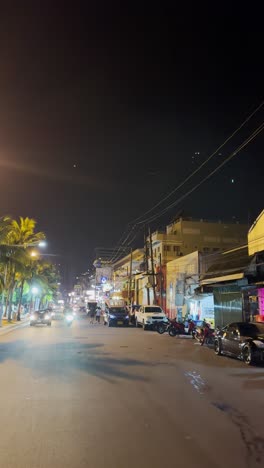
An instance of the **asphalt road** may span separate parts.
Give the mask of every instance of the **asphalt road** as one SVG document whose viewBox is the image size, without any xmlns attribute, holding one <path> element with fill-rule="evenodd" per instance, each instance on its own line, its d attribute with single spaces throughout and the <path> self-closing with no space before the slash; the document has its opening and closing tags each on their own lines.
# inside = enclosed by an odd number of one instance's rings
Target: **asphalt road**
<svg viewBox="0 0 264 468">
<path fill-rule="evenodd" d="M 89 325 L 86 320 L 74 323 L 73 328 L 65 328 L 62 323 L 54 322 L 52 327 L 30 327 L 22 328 L 0 338 L 0 466 L 6 468 L 116 468 L 221 467 L 257 468 L 263 466 L 264 452 L 264 395 L 264 368 L 247 368 L 243 363 L 228 358 L 215 356 L 212 350 L 196 345 L 192 340 L 180 339 L 132 328 L 126 329 L 107 328 L 101 325 Z"/>
</svg>

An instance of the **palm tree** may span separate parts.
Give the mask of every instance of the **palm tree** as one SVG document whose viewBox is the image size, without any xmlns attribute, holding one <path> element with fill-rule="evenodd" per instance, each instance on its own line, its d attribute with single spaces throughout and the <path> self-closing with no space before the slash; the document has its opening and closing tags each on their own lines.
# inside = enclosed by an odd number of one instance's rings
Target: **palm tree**
<svg viewBox="0 0 264 468">
<path fill-rule="evenodd" d="M 4 287 L 6 291 L 7 300 L 6 301 L 6 312 L 8 310 L 8 320 L 11 321 L 11 313 L 13 293 L 16 285 L 16 275 L 25 264 L 25 249 L 31 245 L 35 245 L 45 238 L 44 232 L 35 232 L 36 222 L 35 220 L 27 217 L 26 218 L 20 217 L 19 221 L 4 217 L 0 223 L 0 235 L 1 249 L 4 254 L 6 266 L 5 267 L 5 283 Z"/>
<path fill-rule="evenodd" d="M 27 218 L 19 217 L 19 221 L 15 220 L 11 220 L 10 227 L 7 233 L 6 237 L 9 245 L 21 246 L 25 248 L 29 246 L 38 244 L 41 240 L 45 239 L 45 234 L 42 232 L 35 232 L 36 225 L 36 221 L 34 219 L 26 217 Z"/>
</svg>

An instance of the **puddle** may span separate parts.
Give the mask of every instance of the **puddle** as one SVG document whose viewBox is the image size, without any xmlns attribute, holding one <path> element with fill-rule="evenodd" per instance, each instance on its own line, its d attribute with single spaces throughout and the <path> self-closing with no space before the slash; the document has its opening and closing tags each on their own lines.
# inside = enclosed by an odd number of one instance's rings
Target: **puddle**
<svg viewBox="0 0 264 468">
<path fill-rule="evenodd" d="M 199 374 L 195 371 L 191 371 L 189 372 L 185 372 L 185 375 L 188 379 L 195 390 L 200 394 L 204 394 L 205 392 L 208 388 L 208 386 L 205 381 L 201 376 L 200 374 Z"/>
</svg>

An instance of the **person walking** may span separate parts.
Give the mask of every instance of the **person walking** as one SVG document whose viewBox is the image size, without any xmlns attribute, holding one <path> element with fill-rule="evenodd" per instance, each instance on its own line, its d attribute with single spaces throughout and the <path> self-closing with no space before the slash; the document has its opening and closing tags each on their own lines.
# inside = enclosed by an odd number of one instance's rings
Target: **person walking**
<svg viewBox="0 0 264 468">
<path fill-rule="evenodd" d="M 101 312 L 101 308 L 98 306 L 96 309 L 96 322 L 99 323 L 100 323 Z"/>
</svg>

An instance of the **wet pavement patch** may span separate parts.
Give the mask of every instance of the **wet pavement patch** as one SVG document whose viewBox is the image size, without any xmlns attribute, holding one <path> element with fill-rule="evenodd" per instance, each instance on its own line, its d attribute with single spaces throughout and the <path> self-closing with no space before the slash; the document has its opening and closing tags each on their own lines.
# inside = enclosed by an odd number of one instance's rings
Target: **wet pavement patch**
<svg viewBox="0 0 264 468">
<path fill-rule="evenodd" d="M 227 413 L 232 423 L 236 425 L 240 433 L 241 438 L 245 446 L 247 454 L 247 466 L 250 468 L 254 462 L 259 466 L 263 466 L 264 446 L 264 438 L 258 435 L 246 417 L 236 409 L 223 402 L 213 402 L 211 404 L 221 411 Z"/>
<path fill-rule="evenodd" d="M 188 371 L 190 372 L 185 372 L 185 375 L 188 379 L 195 390 L 200 394 L 204 394 L 207 389 L 208 391 L 208 386 L 200 374 L 199 374 L 195 371 Z"/>
<path fill-rule="evenodd" d="M 213 406 L 214 406 L 218 409 L 224 412 L 229 412 L 232 408 L 228 405 L 224 403 L 218 402 L 212 402 Z"/>
</svg>

